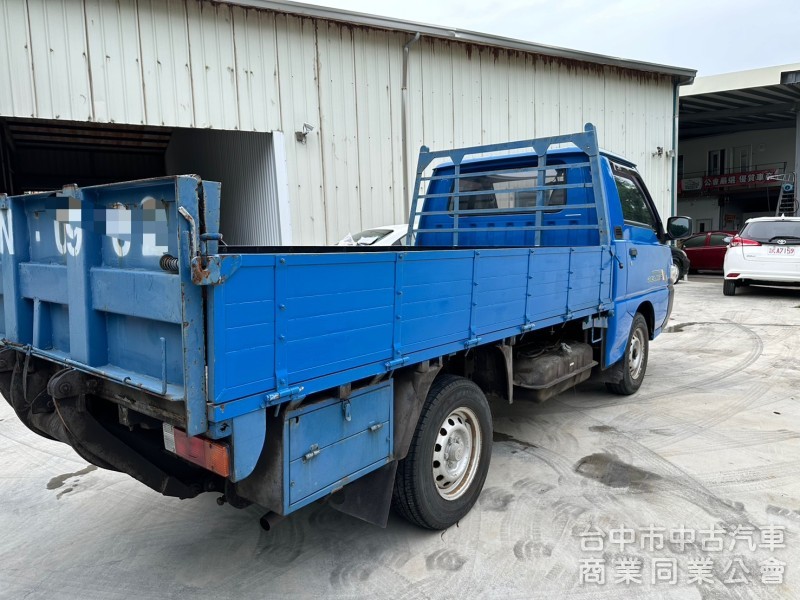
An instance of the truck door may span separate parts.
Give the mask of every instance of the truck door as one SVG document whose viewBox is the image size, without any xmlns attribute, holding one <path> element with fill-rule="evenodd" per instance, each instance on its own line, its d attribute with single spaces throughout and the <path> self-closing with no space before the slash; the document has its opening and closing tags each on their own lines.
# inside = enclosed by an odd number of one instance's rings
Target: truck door
<svg viewBox="0 0 800 600">
<path fill-rule="evenodd" d="M 612 164 L 613 174 L 620 200 L 624 221 L 623 227 L 626 250 L 625 260 L 627 268 L 627 297 L 634 297 L 665 287 L 668 280 L 670 259 L 670 250 L 659 242 L 662 232 L 662 225 L 644 184 L 636 171 L 619 165 Z"/>
</svg>

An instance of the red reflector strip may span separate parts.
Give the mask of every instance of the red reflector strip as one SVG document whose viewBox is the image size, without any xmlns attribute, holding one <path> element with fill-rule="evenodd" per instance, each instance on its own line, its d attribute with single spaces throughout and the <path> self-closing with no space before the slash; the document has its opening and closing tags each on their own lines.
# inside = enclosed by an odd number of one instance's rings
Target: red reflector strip
<svg viewBox="0 0 800 600">
<path fill-rule="evenodd" d="M 226 445 L 199 437 L 191 437 L 177 427 L 173 429 L 175 453 L 186 460 L 205 468 L 219 475 L 226 477 L 230 476 L 230 461 L 229 450 Z"/>
<path fill-rule="evenodd" d="M 727 278 L 736 278 L 741 274 L 737 273 L 729 273 L 727 276 Z"/>
</svg>

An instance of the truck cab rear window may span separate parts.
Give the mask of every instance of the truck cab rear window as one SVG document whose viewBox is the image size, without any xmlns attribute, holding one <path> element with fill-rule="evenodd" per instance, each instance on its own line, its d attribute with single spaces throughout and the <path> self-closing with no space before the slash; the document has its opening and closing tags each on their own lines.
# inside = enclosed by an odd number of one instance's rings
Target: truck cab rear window
<svg viewBox="0 0 800 600">
<path fill-rule="evenodd" d="M 471 177 L 467 176 L 459 178 L 459 210 L 499 210 L 515 208 L 535 207 L 537 202 L 537 191 L 530 191 L 537 186 L 538 172 L 534 169 L 526 171 L 514 171 L 506 173 L 496 173 Z M 544 191 L 544 206 L 560 206 L 566 204 L 566 189 L 556 189 Z M 547 169 L 544 185 L 556 185 L 566 183 L 566 169 Z M 454 211 L 456 198 L 454 179 L 449 202 L 449 211 Z M 464 194 L 486 190 L 485 194 Z"/>
</svg>

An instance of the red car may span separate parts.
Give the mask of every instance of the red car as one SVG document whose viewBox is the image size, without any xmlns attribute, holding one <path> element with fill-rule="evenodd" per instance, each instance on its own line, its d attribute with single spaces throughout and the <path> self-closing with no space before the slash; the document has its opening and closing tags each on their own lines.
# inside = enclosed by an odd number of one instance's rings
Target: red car
<svg viewBox="0 0 800 600">
<path fill-rule="evenodd" d="M 681 246 L 689 258 L 692 273 L 701 270 L 723 270 L 723 263 L 729 241 L 738 232 L 724 231 L 710 231 L 695 234 L 685 240 Z"/>
</svg>

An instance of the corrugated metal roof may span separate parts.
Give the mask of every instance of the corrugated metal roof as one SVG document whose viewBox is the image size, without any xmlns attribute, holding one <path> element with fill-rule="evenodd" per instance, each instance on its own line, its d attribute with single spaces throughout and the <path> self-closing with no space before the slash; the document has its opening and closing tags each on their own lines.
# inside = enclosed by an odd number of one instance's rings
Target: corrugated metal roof
<svg viewBox="0 0 800 600">
<path fill-rule="evenodd" d="M 785 64 L 708 76 L 697 77 L 692 84 L 681 88 L 680 93 L 681 97 L 703 94 L 768 86 L 780 84 L 782 74 L 791 71 L 800 71 L 800 63 Z"/>
<path fill-rule="evenodd" d="M 800 64 L 794 64 L 697 79 L 696 84 L 682 91 L 680 99 L 680 133 L 682 139 L 747 130 L 791 127 L 795 125 L 797 112 L 800 108 L 800 85 L 781 83 L 783 75 L 800 72 Z"/>
<path fill-rule="evenodd" d="M 675 76 L 683 84 L 690 84 L 697 74 L 695 69 L 677 67 L 615 57 L 552 46 L 490 34 L 428 24 L 316 5 L 288 1 L 272 0 L 218 0 L 223 3 L 231 4 L 336 21 L 400 32 L 419 33 L 426 36 L 527 52 L 566 59 Z"/>
<path fill-rule="evenodd" d="M 61 122 L 55 123 L 34 119 L 0 120 L 0 124 L 5 126 L 10 140 L 16 148 L 24 148 L 33 147 L 37 148 L 69 150 L 101 149 L 162 154 L 168 145 L 171 133 L 169 129 L 128 125 L 124 126 L 74 122 Z"/>
</svg>

